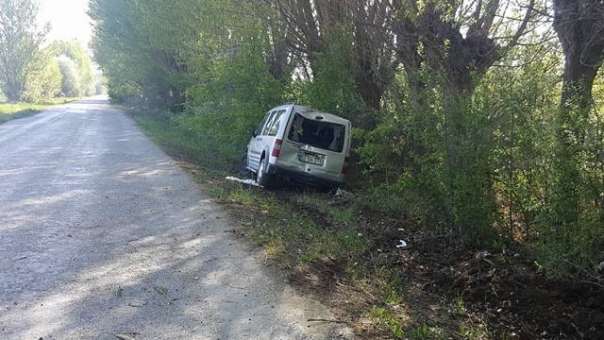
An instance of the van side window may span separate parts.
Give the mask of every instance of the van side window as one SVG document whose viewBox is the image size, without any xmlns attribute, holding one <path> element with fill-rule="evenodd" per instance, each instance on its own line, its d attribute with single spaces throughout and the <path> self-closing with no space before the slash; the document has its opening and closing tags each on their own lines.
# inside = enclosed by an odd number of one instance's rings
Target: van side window
<svg viewBox="0 0 604 340">
<path fill-rule="evenodd" d="M 263 123 L 262 127 L 261 128 L 260 135 L 266 135 L 268 130 L 268 125 L 269 127 L 272 123 L 276 111 L 272 111 L 268 113 L 267 117 Z"/>
<path fill-rule="evenodd" d="M 255 130 L 255 135 L 257 136 L 262 135 L 263 129 L 265 125 L 268 120 L 271 113 L 269 112 L 267 112 L 264 117 L 263 119 L 258 125 Z"/>
<path fill-rule="evenodd" d="M 283 115 L 285 112 L 285 110 L 280 110 L 278 111 L 274 111 L 268 122 L 265 127 L 264 132 L 263 130 L 263 135 L 270 136 L 276 136 L 279 130 L 280 126 L 281 119 Z"/>
</svg>

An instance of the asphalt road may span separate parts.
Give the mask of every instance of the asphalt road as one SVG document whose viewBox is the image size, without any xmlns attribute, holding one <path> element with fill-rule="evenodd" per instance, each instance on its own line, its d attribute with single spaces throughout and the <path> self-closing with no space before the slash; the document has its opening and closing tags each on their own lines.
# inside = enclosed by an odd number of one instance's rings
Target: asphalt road
<svg viewBox="0 0 604 340">
<path fill-rule="evenodd" d="M 309 298 L 300 296 L 288 286 L 283 277 L 265 267 L 261 257 L 242 241 L 234 238 L 228 216 L 205 196 L 191 178 L 141 133 L 132 120 L 100 98 L 91 98 L 48 110 L 38 115 L 0 125 L 0 339 L 217 339 L 330 339 L 351 338 L 350 331 L 333 323 L 307 322 L 309 318 L 333 318 L 323 305 Z"/>
</svg>

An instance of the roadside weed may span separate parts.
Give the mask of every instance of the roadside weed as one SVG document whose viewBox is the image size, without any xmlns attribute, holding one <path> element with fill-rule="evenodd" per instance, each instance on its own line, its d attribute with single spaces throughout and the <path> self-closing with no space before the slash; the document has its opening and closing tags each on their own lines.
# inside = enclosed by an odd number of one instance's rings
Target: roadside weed
<svg viewBox="0 0 604 340">
<path fill-rule="evenodd" d="M 252 206 L 256 204 L 258 200 L 257 197 L 257 193 L 254 193 L 252 189 L 241 184 L 233 184 L 233 190 L 229 192 L 229 199 L 232 201 L 243 205 Z"/>
<path fill-rule="evenodd" d="M 356 218 L 354 212 L 354 208 L 352 207 L 348 207 L 350 208 L 342 209 L 332 208 L 328 210 L 330 214 L 335 220 L 350 224 L 350 223 L 354 223 L 354 222 Z"/>
<path fill-rule="evenodd" d="M 418 326 L 413 327 L 406 332 L 407 338 L 409 339 L 426 340 L 431 339 L 438 340 L 443 339 L 447 339 L 441 334 L 442 330 L 438 329 L 439 328 L 429 326 L 426 322 Z"/>
<path fill-rule="evenodd" d="M 466 315 L 467 313 L 467 311 L 463 297 L 461 294 L 459 294 L 455 301 L 455 305 L 453 310 L 453 314 L 462 315 Z"/>
<path fill-rule="evenodd" d="M 485 332 L 485 331 L 471 325 L 461 324 L 459 327 L 459 334 L 465 339 L 472 340 L 476 340 L 489 339 L 490 337 L 489 338 Z"/>
<path fill-rule="evenodd" d="M 33 115 L 39 113 L 42 106 L 38 106 L 29 104 L 0 104 L 0 124 L 13 119 L 22 118 Z"/>
<path fill-rule="evenodd" d="M 370 314 L 373 320 L 377 320 L 378 324 L 384 329 L 388 330 L 396 339 L 403 339 L 405 335 L 404 330 L 404 324 L 402 320 L 398 318 L 392 313 L 384 307 L 373 307 Z"/>
</svg>

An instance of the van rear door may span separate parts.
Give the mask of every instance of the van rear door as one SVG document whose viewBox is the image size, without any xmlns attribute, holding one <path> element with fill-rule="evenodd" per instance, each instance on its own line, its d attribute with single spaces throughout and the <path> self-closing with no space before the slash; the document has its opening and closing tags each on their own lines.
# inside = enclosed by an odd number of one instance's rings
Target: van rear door
<svg viewBox="0 0 604 340">
<path fill-rule="evenodd" d="M 293 118 L 291 126 L 287 134 L 288 143 L 283 148 L 287 149 L 283 151 L 288 155 L 288 161 L 294 163 L 306 168 L 306 172 L 313 172 L 328 173 L 333 176 L 341 174 L 347 151 L 347 125 L 337 123 L 324 120 L 321 114 L 303 115 L 297 112 Z"/>
</svg>

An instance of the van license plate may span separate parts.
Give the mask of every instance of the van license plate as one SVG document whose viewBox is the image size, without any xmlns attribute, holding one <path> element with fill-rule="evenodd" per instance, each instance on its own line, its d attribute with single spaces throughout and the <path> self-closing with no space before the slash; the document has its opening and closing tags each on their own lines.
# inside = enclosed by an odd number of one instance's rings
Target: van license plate
<svg viewBox="0 0 604 340">
<path fill-rule="evenodd" d="M 298 160 L 305 163 L 309 163 L 318 165 L 322 166 L 324 162 L 323 157 L 318 156 L 320 155 L 315 155 L 303 153 L 298 153 Z"/>
</svg>

